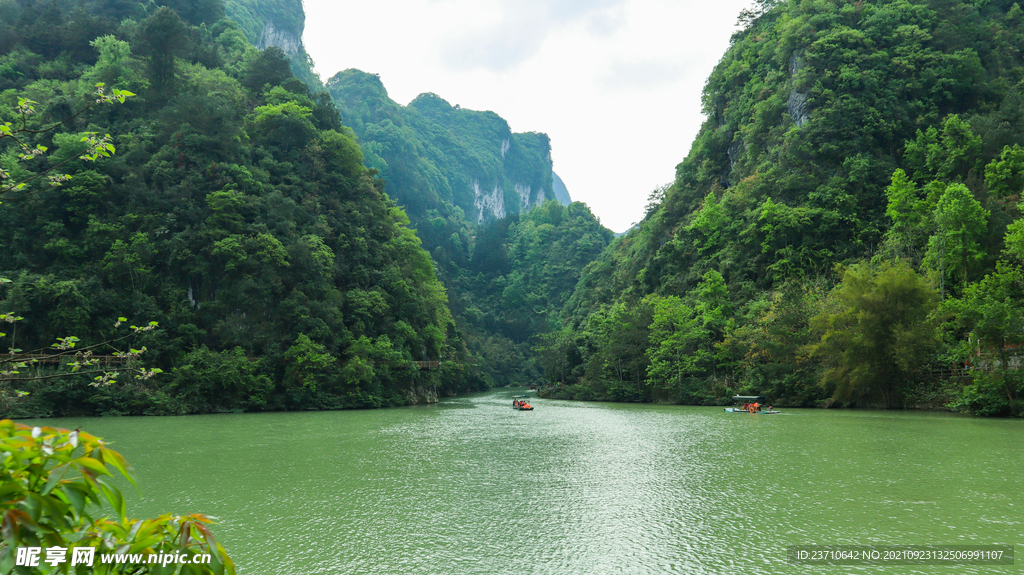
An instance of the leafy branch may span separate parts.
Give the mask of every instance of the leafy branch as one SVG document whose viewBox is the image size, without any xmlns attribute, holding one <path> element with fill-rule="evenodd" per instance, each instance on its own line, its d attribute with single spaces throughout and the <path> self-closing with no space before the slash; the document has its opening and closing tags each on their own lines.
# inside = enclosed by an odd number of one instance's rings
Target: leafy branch
<svg viewBox="0 0 1024 575">
<path fill-rule="evenodd" d="M 90 558 L 99 553 L 120 554 L 130 551 L 147 557 L 133 572 L 166 573 L 178 571 L 151 566 L 148 557 L 174 553 L 191 558 L 205 553 L 211 556 L 211 564 L 190 562 L 182 571 L 202 575 L 234 575 L 235 567 L 222 545 L 217 542 L 208 526 L 213 521 L 201 514 L 179 516 L 170 514 L 142 520 L 128 518 L 125 498 L 112 479 L 119 475 L 137 488 L 129 463 L 101 439 L 83 431 L 48 427 L 31 427 L 3 419 L 0 423 L 0 443 L 6 455 L 0 467 L 4 496 L 0 506 L 0 571 L 7 573 L 15 569 L 15 551 L 20 547 L 58 547 L 69 553 L 73 549 L 87 550 Z M 32 573 L 68 573 L 66 562 L 60 567 L 34 566 Z M 99 564 L 90 573 L 110 573 L 106 566 Z M 16 571 L 29 572 L 28 566 Z M 76 572 L 86 572 L 83 565 Z"/>
<path fill-rule="evenodd" d="M 104 103 L 122 103 L 135 94 L 126 90 L 113 89 L 108 95 L 105 90 L 103 82 L 96 84 L 95 100 L 67 118 L 42 129 L 30 129 L 28 125 L 29 117 L 36 113 L 35 106 L 37 102 L 19 96 L 15 109 L 20 117 L 20 127 L 16 127 L 10 122 L 0 123 L 0 140 L 9 138 L 22 149 L 18 156 L 20 161 L 27 162 L 43 156 L 48 152 L 48 148 L 40 144 L 32 148 L 26 141 L 25 136 L 43 134 L 54 130 L 79 116 L 97 104 Z M 53 173 L 74 160 L 94 161 L 101 157 L 110 157 L 116 152 L 110 134 L 99 136 L 99 132 L 88 132 L 80 140 L 87 143 L 87 150 L 80 155 L 71 157 L 22 179 L 16 181 L 9 171 L 0 166 L 0 198 L 10 193 L 23 190 L 35 180 L 47 177 L 48 187 L 10 197 L 9 200 L 17 200 L 40 192 L 51 187 L 58 187 L 72 178 L 69 174 Z"/>
</svg>

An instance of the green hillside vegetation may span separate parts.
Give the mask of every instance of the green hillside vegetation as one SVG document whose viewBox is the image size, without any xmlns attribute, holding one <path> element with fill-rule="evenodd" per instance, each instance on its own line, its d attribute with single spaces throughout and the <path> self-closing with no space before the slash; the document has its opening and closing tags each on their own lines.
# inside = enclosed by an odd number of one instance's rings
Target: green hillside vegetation
<svg viewBox="0 0 1024 575">
<path fill-rule="evenodd" d="M 542 380 L 548 344 L 544 333 L 561 328 L 560 314 L 578 281 L 583 268 L 601 254 L 612 241 L 614 234 L 602 225 L 583 203 L 576 202 L 564 206 L 554 199 L 521 214 L 510 216 L 483 226 L 477 233 L 472 257 L 456 278 L 451 308 L 484 369 L 483 373 L 492 385 L 535 384 Z"/>
<path fill-rule="evenodd" d="M 1024 308 L 1024 228 L 1019 197 L 1024 186 L 1024 69 L 1019 47 L 1024 44 L 1024 11 L 1014 2 L 792 0 L 759 3 L 708 80 L 702 97 L 706 120 L 673 183 L 656 202 L 643 222 L 587 267 L 563 314 L 569 329 L 550 335 L 564 352 L 547 377 L 560 385 L 554 397 L 719 404 L 735 393 L 769 394 L 778 405 L 944 405 L 981 414 L 1023 414 L 1024 370 L 1019 368 Z"/>
<path fill-rule="evenodd" d="M 473 380 L 489 385 L 532 384 L 542 378 L 535 350 L 538 335 L 561 324 L 557 316 L 584 265 L 600 254 L 612 237 L 582 203 L 561 208 L 547 204 L 555 199 L 549 137 L 540 133 L 513 133 L 505 120 L 493 112 L 481 112 L 454 106 L 436 94 L 422 94 L 405 107 L 391 100 L 378 76 L 350 68 L 333 76 L 326 84 L 345 121 L 357 133 L 368 165 L 386 182 L 386 192 L 406 209 L 450 296 L 449 304 L 472 358 L 469 367 Z M 478 206 L 477 190 L 498 200 Z"/>
<path fill-rule="evenodd" d="M 405 214 L 383 191 L 383 183 L 366 167 L 354 133 L 344 126 L 329 95 L 312 92 L 292 75 L 281 49 L 255 50 L 218 3 L 185 3 L 191 12 L 132 3 L 1 1 L 0 13 L 0 122 L 22 122 L 14 110 L 20 96 L 39 102 L 26 127 L 34 129 L 67 119 L 89 102 L 97 82 L 137 94 L 122 105 L 97 108 L 65 122 L 59 130 L 30 137 L 29 144 L 46 146 L 51 154 L 32 163 L 20 161 L 10 140 L 1 140 L 0 164 L 18 182 L 62 159 L 72 179 L 56 189 L 34 188 L 29 195 L 5 194 L 0 210 L 0 276 L 12 280 L 0 287 L 0 310 L 25 319 L 5 326 L 4 345 L 27 351 L 48 347 L 56 338 L 76 335 L 83 346 L 108 339 L 120 315 L 140 325 L 156 320 L 161 328 L 139 334 L 131 344 L 148 364 L 166 372 L 148 381 L 122 380 L 108 386 L 93 386 L 90 378 L 76 375 L 21 383 L 4 374 L 5 410 L 14 415 L 127 414 L 356 407 L 403 404 L 412 400 L 410 389 L 422 385 L 450 394 L 472 383 L 459 372 L 464 351 L 446 303 L 447 295 Z M 111 133 L 117 150 L 113 158 L 91 164 L 78 160 L 85 132 Z M 442 359 L 441 370 L 417 371 L 411 361 Z M 39 366 L 17 377 L 52 373 L 52 367 Z M 13 388 L 31 392 L 23 401 L 10 401 Z"/>
</svg>

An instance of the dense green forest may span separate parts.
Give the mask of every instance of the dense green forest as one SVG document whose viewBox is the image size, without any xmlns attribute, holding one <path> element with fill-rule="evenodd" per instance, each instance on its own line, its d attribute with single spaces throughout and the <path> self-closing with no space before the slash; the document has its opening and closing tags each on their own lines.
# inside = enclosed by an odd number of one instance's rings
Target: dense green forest
<svg viewBox="0 0 1024 575">
<path fill-rule="evenodd" d="M 1024 9 L 1011 1 L 867 0 L 851 3 L 826 0 L 761 1 L 741 16 L 743 26 L 708 80 L 703 95 L 705 122 L 670 187 L 653 193 L 646 218 L 586 268 L 563 314 L 565 329 L 550 332 L 545 359 L 553 397 L 719 404 L 736 392 L 770 395 L 777 405 L 947 406 L 980 414 L 1024 414 L 1024 376 L 1019 351 L 1024 340 L 1024 225 L 1020 203 L 1024 180 L 1024 70 L 1020 48 L 1024 43 Z"/>
<path fill-rule="evenodd" d="M 51 368 L 35 366 L 15 377 L 5 373 L 4 410 L 14 414 L 163 413 L 379 406 L 407 403 L 418 386 L 449 393 L 474 384 L 460 372 L 464 350 L 446 304 L 447 295 L 405 214 L 383 191 L 384 183 L 364 166 L 362 151 L 326 92 L 313 92 L 293 75 L 281 49 L 256 50 L 218 2 L 160 6 L 105 2 L 3 1 L 0 5 L 0 120 L 32 130 L 64 121 L 61 129 L 25 137 L 51 151 L 34 163 L 20 160 L 13 144 L 3 149 L 0 165 L 18 182 L 60 161 L 71 178 L 62 187 L 4 194 L 0 210 L 0 276 L 12 280 L 0 287 L 0 305 L 7 320 L 5 346 L 26 351 L 46 348 L 57 338 L 76 335 L 82 347 L 110 339 L 119 316 L 135 323 L 158 322 L 158 330 L 141 331 L 126 345 L 144 351 L 142 360 L 165 373 L 147 380 L 128 379 L 97 387 L 88 376 L 18 381 Z M 80 160 L 83 132 L 112 133 L 117 152 L 111 159 L 89 163 Z M 97 107 L 75 116 L 90 100 L 98 82 L 137 94 L 120 106 Z M 36 114 L 22 118 L 15 109 L 21 96 L 37 102 Z M 447 359 L 440 370 L 418 371 L 411 361 Z M 30 392 L 25 399 L 13 401 L 13 388 Z"/>
<path fill-rule="evenodd" d="M 286 33 L 282 44 L 300 37 L 304 18 L 299 3 L 259 1 L 135 3 L 0 1 L 0 120 L 25 130 L 27 144 L 50 150 L 32 163 L 18 158 L 20 148 L 7 139 L 0 164 L 14 182 L 40 178 L 57 165 L 71 177 L 59 188 L 5 194 L 0 209 L 0 274 L 5 346 L 23 353 L 46 351 L 57 338 L 78 337 L 79 347 L 101 355 L 115 352 L 106 342 L 118 339 L 133 361 L 164 372 L 141 380 L 123 376 L 103 386 L 87 375 L 56 376 L 71 369 L 30 362 L 16 374 L 19 355 L 5 362 L 3 410 L 14 415 L 145 414 L 386 406 L 507 383 L 535 383 L 543 376 L 535 360 L 536 335 L 552 329 L 584 266 L 600 254 L 613 237 L 583 205 L 554 202 L 549 140 L 543 133 L 515 134 L 497 114 L 453 107 L 435 94 L 423 94 L 407 107 L 392 102 L 376 76 L 351 70 L 338 74 L 324 92 L 304 50 L 258 49 L 267 28 Z M 110 134 L 118 152 L 96 163 L 78 159 L 87 133 Z M 99 84 L 136 94 L 120 106 L 95 107 L 79 115 Z M 36 102 L 37 113 L 23 119 L 16 107 L 22 97 Z M 160 329 L 130 331 L 132 323 L 156 322 Z M 439 361 L 440 369 L 419 370 L 413 361 Z"/>
<path fill-rule="evenodd" d="M 544 368 L 538 351 L 547 345 L 545 333 L 560 327 L 560 313 L 568 301 L 584 267 L 600 255 L 613 239 L 614 234 L 602 225 L 584 204 L 576 202 L 566 206 L 551 200 L 520 215 L 513 215 L 484 226 L 477 232 L 472 258 L 452 278 L 454 287 L 451 308 L 466 336 L 466 341 L 483 365 L 481 373 L 491 385 L 538 384 L 543 380 Z"/>
<path fill-rule="evenodd" d="M 356 132 L 369 165 L 385 180 L 387 193 L 404 207 L 436 266 L 438 276 L 448 290 L 450 307 L 471 356 L 469 369 L 489 385 L 535 384 L 543 377 L 535 351 L 538 335 L 559 326 L 558 314 L 577 282 L 581 269 L 600 254 L 613 237 L 582 204 L 570 204 L 568 193 L 552 170 L 549 138 L 542 133 L 514 133 L 500 115 L 453 106 L 436 94 L 423 93 L 405 107 L 391 100 L 378 75 L 351 69 L 336 73 L 326 84 L 346 123 Z M 556 183 L 560 184 L 561 201 L 567 208 L 549 203 L 556 198 Z"/>
</svg>

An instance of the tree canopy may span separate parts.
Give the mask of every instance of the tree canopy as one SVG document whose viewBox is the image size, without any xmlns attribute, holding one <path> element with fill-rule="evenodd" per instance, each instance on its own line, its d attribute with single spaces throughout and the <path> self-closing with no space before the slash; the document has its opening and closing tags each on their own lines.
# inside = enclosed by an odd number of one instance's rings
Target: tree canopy
<svg viewBox="0 0 1024 575">
<path fill-rule="evenodd" d="M 446 294 L 405 213 L 383 191 L 383 184 L 363 164 L 362 150 L 329 98 L 315 93 L 293 77 L 279 48 L 259 49 L 238 42 L 239 28 L 232 20 L 207 21 L 198 11 L 179 15 L 171 2 L 141 18 L 133 6 L 102 12 L 100 34 L 86 41 L 89 51 L 36 54 L 34 36 L 21 35 L 0 54 L 0 122 L 20 122 L 19 98 L 35 100 L 38 113 L 26 117 L 25 144 L 50 150 L 40 164 L 18 161 L 19 145 L 0 150 L 0 166 L 18 180 L 46 171 L 57 161 L 70 177 L 62 186 L 0 204 L 0 276 L 12 280 L 0 286 L 0 307 L 20 317 L 16 335 L 19 349 L 38 349 L 72 333 L 85 344 L 108 339 L 110 327 L 121 314 L 159 322 L 160 329 L 144 334 L 136 344 L 165 375 L 140 384 L 94 385 L 76 374 L 27 386 L 28 397 L 10 408 L 12 413 L 42 415 L 80 413 L 175 413 L 239 410 L 357 407 L 407 403 L 415 381 L 452 392 L 467 384 L 458 374 L 460 349 Z M 113 89 L 139 94 L 123 105 L 71 115 L 95 96 L 94 80 L 102 78 Z M 118 152 L 100 162 L 84 163 L 82 137 L 109 132 Z M 65 34 L 93 18 L 57 3 L 51 23 L 55 34 Z M 419 372 L 412 361 L 451 359 L 447 370 Z M 31 22 L 42 3 L 19 4 L 23 22 Z M 353 365 L 361 365 L 359 378 L 348 377 Z M 57 122 L 59 130 L 31 134 Z"/>
</svg>

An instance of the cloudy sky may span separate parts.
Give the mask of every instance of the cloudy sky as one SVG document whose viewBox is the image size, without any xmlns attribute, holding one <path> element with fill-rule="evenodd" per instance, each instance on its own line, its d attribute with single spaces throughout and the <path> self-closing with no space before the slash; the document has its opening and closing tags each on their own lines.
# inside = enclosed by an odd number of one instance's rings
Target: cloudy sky
<svg viewBox="0 0 1024 575">
<path fill-rule="evenodd" d="M 554 168 L 566 185 L 573 199 L 587 203 L 604 225 L 619 233 L 641 219 L 649 192 L 673 179 L 675 167 L 685 156 L 701 124 L 700 92 L 708 75 L 726 48 L 740 10 L 752 4 L 750 0 L 697 1 L 693 0 L 379 0 L 372 2 L 339 2 L 335 0 L 304 0 L 306 19 L 304 42 L 323 81 L 347 67 L 379 74 L 392 99 L 404 105 L 423 92 L 432 92 L 465 108 L 494 111 L 507 120 L 514 132 L 539 131 L 551 136 Z"/>
</svg>

